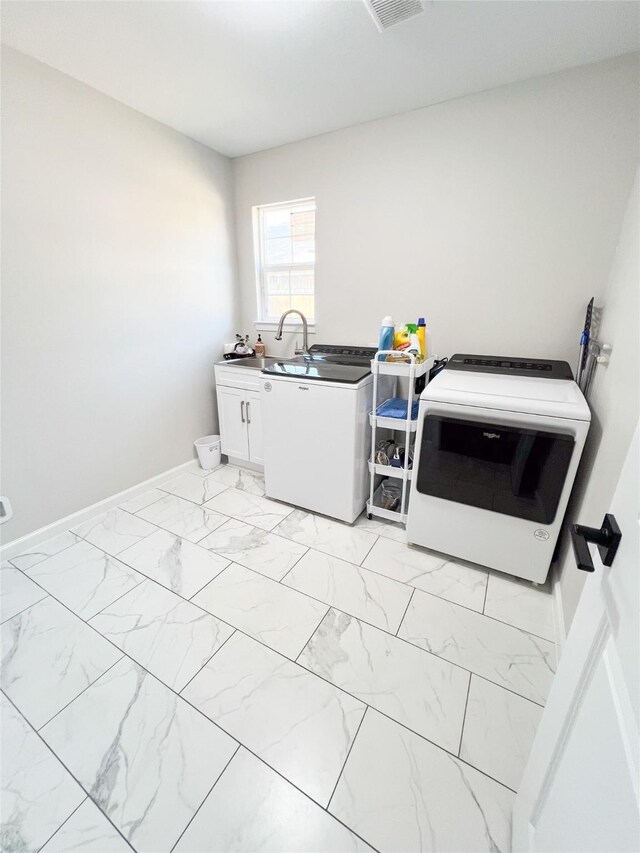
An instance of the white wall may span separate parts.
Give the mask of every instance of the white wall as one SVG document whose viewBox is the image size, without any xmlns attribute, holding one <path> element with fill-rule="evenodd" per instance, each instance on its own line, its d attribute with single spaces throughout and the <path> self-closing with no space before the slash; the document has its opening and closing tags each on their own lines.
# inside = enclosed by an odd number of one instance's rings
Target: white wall
<svg viewBox="0 0 640 853">
<path fill-rule="evenodd" d="M 1 528 L 5 543 L 192 458 L 192 440 L 216 428 L 212 363 L 221 357 L 223 340 L 234 330 L 234 263 L 232 178 L 229 160 L 60 73 L 10 49 L 3 48 L 2 267 L 2 494 L 11 497 L 16 517 Z"/>
<path fill-rule="evenodd" d="M 603 292 L 638 157 L 637 55 L 583 67 L 346 129 L 235 160 L 236 208 L 243 329 L 249 332 L 256 313 L 251 223 L 251 205 L 317 196 L 317 342 L 375 344 L 381 317 L 390 312 L 399 323 L 425 315 L 434 351 L 442 355 L 463 351 L 490 354 L 557 357 L 575 362 L 579 332 L 588 298 Z M 268 352 L 292 351 L 293 339 L 278 346 L 269 332 L 264 336 Z"/>
<path fill-rule="evenodd" d="M 640 177 L 636 172 L 636 179 L 629 199 L 617 249 L 606 289 L 598 303 L 603 310 L 598 339 L 614 347 L 609 365 L 598 365 L 590 397 L 592 423 L 572 501 L 567 514 L 567 521 L 599 527 L 610 505 L 638 418 L 639 408 L 639 384 L 640 346 L 639 342 L 640 288 Z M 560 556 L 560 585 L 565 624 L 570 625 L 586 578 L 584 573 L 578 570 L 566 536 Z M 637 535 L 637 531 L 623 531 L 623 535 Z"/>
</svg>

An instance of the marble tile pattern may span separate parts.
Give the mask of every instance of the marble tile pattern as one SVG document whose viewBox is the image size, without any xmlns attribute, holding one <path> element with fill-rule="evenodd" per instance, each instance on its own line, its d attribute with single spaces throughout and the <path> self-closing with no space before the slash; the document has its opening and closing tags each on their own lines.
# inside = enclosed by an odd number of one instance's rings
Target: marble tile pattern
<svg viewBox="0 0 640 853">
<path fill-rule="evenodd" d="M 155 532 L 137 544 L 121 553 L 120 559 L 139 572 L 185 598 L 191 598 L 225 568 L 229 565 L 229 561 L 167 531 L 155 529 Z"/>
<path fill-rule="evenodd" d="M 363 515 L 351 526 L 266 499 L 262 474 L 227 464 L 209 472 L 195 467 L 1 564 L 0 581 L 2 660 L 2 778 L 0 848 L 8 853 L 185 853 L 378 851 L 382 853 L 509 851 L 511 810 L 553 676 L 555 652 L 550 590 L 407 544 L 403 527 Z"/>
<path fill-rule="evenodd" d="M 376 540 L 376 535 L 363 529 L 300 510 L 295 510 L 274 530 L 278 534 L 304 545 L 308 546 L 355 564 L 360 565 L 370 550 Z"/>
<path fill-rule="evenodd" d="M 384 537 L 380 537 L 364 561 L 364 567 L 477 611 L 482 613 L 487 582 L 488 571 L 468 564 L 464 564 L 428 550 L 396 542 Z"/>
<path fill-rule="evenodd" d="M 369 708 L 328 809 L 379 851 L 417 851 L 438 853 L 509 853 L 511 838 L 511 813 L 514 795 L 511 791 L 388 718 Z"/>
<path fill-rule="evenodd" d="M 4 562 L 0 570 L 0 622 L 6 621 L 46 596 L 48 594 L 27 576 L 8 562 Z"/>
<path fill-rule="evenodd" d="M 40 853 L 129 853 L 132 849 L 119 833 L 91 800 L 87 798 L 60 828 L 40 851 Z"/>
<path fill-rule="evenodd" d="M 25 571 L 40 562 L 62 551 L 66 548 L 76 543 L 79 537 L 70 531 L 66 531 L 23 553 L 9 559 L 11 563 L 18 568 Z"/>
<path fill-rule="evenodd" d="M 246 491 L 230 488 L 207 502 L 205 507 L 265 530 L 270 531 L 292 512 L 292 507 Z"/>
<path fill-rule="evenodd" d="M 543 709 L 539 705 L 474 675 L 471 679 L 460 757 L 480 770 L 517 792 Z"/>
<path fill-rule="evenodd" d="M 166 493 L 156 488 L 152 488 L 136 496 L 121 504 L 121 509 L 123 509 L 130 513 L 134 514 L 166 496 Z"/>
<path fill-rule="evenodd" d="M 362 703 L 280 655 L 237 632 L 197 675 L 184 691 L 185 698 L 322 806 L 327 805 L 365 710 Z"/>
<path fill-rule="evenodd" d="M 85 798 L 85 793 L 59 760 L 7 699 L 0 694 L 0 719 L 2 738 L 1 762 L 2 794 L 0 801 L 0 849 L 9 853 L 36 853 Z"/>
<path fill-rule="evenodd" d="M 156 525 L 193 543 L 198 542 L 227 521 L 228 517 L 174 495 L 160 493 L 164 495 L 155 502 L 139 511 L 138 516 Z"/>
<path fill-rule="evenodd" d="M 230 853 L 320 853 L 347 853 L 372 850 L 348 829 L 245 749 L 241 747 L 176 846 L 175 853 L 210 853 L 215 850 Z"/>
<path fill-rule="evenodd" d="M 236 520 L 230 520 L 200 542 L 199 546 L 207 548 L 225 558 L 276 580 L 281 580 L 307 550 L 306 546 L 301 545 L 284 538 Z"/>
<path fill-rule="evenodd" d="M 397 631 L 412 593 L 411 587 L 311 548 L 283 580 L 284 584 L 392 633 Z"/>
<path fill-rule="evenodd" d="M 227 486 L 252 494 L 261 496 L 265 496 L 265 486 L 264 477 L 261 473 L 231 465 L 225 465 L 218 468 L 211 473 L 212 478 Z"/>
<path fill-rule="evenodd" d="M 382 631 L 340 612 L 331 609 L 297 660 L 300 664 L 449 751 L 458 754 L 469 681 L 469 673 Z"/>
<path fill-rule="evenodd" d="M 236 564 L 232 564 L 193 598 L 193 602 L 219 618 L 286 656 L 295 659 L 317 627 L 327 611 L 327 606 L 257 573 Z"/>
<path fill-rule="evenodd" d="M 553 644 L 536 636 L 420 591 L 416 591 L 412 599 L 399 631 L 398 636 L 540 704 L 546 701 L 555 669 Z"/>
<path fill-rule="evenodd" d="M 92 619 L 90 624 L 105 637 L 168 686 L 179 692 L 216 651 L 232 634 L 234 629 L 192 604 L 152 581 L 146 580 Z"/>
<path fill-rule="evenodd" d="M 122 551 L 154 532 L 156 528 L 147 522 L 119 508 L 115 508 L 96 518 L 91 519 L 73 528 L 73 532 L 80 537 L 113 556 L 117 555 Z"/>
<path fill-rule="evenodd" d="M 397 522 L 390 521 L 380 518 L 376 518 L 368 519 L 366 512 L 363 512 L 354 523 L 354 527 L 371 533 L 389 538 L 402 543 L 407 543 L 407 536 L 405 527 Z"/>
<path fill-rule="evenodd" d="M 139 853 L 168 853 L 238 747 L 235 741 L 135 663 L 125 658 L 105 674 L 40 731 L 44 739 L 81 783 L 94 801 Z"/>
<path fill-rule="evenodd" d="M 0 678 L 2 689 L 25 717 L 35 728 L 39 728 L 86 688 L 122 656 L 120 652 L 84 622 L 51 597 L 47 597 L 4 623 L 1 628 L 2 652 L 2 664 Z"/>
<path fill-rule="evenodd" d="M 27 574 L 41 586 L 82 618 L 87 620 L 125 593 L 132 589 L 144 580 L 144 576 L 138 573 L 124 563 L 85 541 L 80 541 L 58 554 L 43 561 L 28 570 Z"/>
<path fill-rule="evenodd" d="M 226 490 L 227 486 L 211 476 L 201 477 L 196 473 L 189 472 L 182 474 L 166 483 L 162 484 L 161 489 L 164 491 L 193 502 L 197 504 L 203 504 L 218 494 Z"/>
<path fill-rule="evenodd" d="M 549 582 L 543 586 L 536 586 L 527 581 L 492 573 L 489 578 L 484 614 L 539 636 L 551 642 L 555 641 L 553 618 L 553 599 Z"/>
</svg>

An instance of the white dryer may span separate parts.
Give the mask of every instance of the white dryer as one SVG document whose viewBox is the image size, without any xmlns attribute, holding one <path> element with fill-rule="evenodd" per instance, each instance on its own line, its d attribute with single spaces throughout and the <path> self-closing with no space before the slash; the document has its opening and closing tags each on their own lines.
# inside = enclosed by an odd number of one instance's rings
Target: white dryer
<svg viewBox="0 0 640 853">
<path fill-rule="evenodd" d="M 590 410 L 566 362 L 455 354 L 421 394 L 407 528 L 409 542 L 540 583 L 546 579 L 590 423 Z"/>
</svg>

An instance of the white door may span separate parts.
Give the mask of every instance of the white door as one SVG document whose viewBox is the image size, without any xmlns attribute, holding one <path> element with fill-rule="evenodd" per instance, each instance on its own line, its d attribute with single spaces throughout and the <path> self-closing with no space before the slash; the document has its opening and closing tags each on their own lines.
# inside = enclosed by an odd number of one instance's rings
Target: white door
<svg viewBox="0 0 640 853">
<path fill-rule="evenodd" d="M 263 436 L 262 413 L 260 399 L 260 393 L 257 391 L 246 391 L 246 415 L 248 430 L 249 452 L 249 460 L 258 464 L 264 464 L 263 451 Z"/>
<path fill-rule="evenodd" d="M 639 436 L 637 428 L 609 511 L 614 515 L 623 535 L 612 567 L 603 566 L 596 547 L 590 546 L 595 572 L 588 575 L 516 800 L 513 827 L 514 851 L 549 851 L 567 853 L 615 853 L 640 851 L 639 768 L 640 721 L 639 584 L 640 551 Z M 582 518 L 580 523 L 599 528 L 602 518 Z"/>
<path fill-rule="evenodd" d="M 249 460 L 248 434 L 246 420 L 246 390 L 225 386 L 217 386 L 217 390 L 222 452 L 232 458 Z"/>
</svg>

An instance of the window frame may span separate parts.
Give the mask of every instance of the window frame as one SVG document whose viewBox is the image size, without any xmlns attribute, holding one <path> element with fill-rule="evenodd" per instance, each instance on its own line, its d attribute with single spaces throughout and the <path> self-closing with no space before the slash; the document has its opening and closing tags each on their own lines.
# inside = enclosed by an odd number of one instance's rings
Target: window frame
<svg viewBox="0 0 640 853">
<path fill-rule="evenodd" d="M 311 204 L 315 215 L 317 211 L 316 198 L 313 196 L 286 201 L 257 205 L 252 207 L 253 219 L 253 234 L 258 316 L 254 326 L 258 329 L 276 329 L 280 318 L 267 316 L 268 297 L 266 279 L 266 273 L 290 272 L 313 272 L 313 280 L 314 317 L 307 317 L 308 326 L 314 326 L 316 321 L 315 254 L 315 238 L 316 230 L 314 224 L 314 261 L 309 263 L 266 264 L 264 257 L 264 231 L 263 212 L 269 210 L 285 209 L 293 210 L 297 207 L 308 209 Z M 288 317 L 285 323 L 285 327 L 290 326 L 296 327 L 302 325 L 300 320 L 295 314 L 292 318 Z"/>
</svg>

